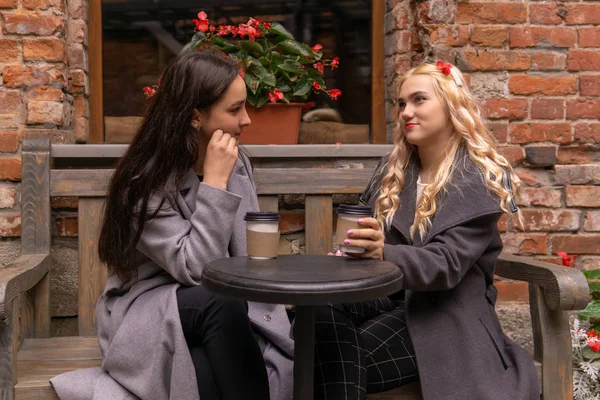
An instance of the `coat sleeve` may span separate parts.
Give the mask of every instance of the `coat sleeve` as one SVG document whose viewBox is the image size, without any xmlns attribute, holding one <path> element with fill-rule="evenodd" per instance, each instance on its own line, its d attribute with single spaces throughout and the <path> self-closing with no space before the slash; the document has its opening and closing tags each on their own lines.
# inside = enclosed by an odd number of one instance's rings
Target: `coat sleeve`
<svg viewBox="0 0 600 400">
<path fill-rule="evenodd" d="M 492 240 L 495 226 L 501 214 L 496 213 L 483 216 L 462 224 L 450 228 L 436 235 L 422 248 L 401 244 L 397 245 L 385 244 L 384 248 L 383 259 L 397 265 L 404 274 L 404 288 L 409 290 L 420 291 L 449 290 L 458 285 L 467 272 L 485 252 Z"/>
<path fill-rule="evenodd" d="M 240 196 L 201 182 L 196 198 L 196 209 L 188 221 L 172 206 L 173 198 L 167 197 L 154 218 L 146 222 L 139 241 L 136 248 L 163 268 L 179 282 L 184 285 L 191 286 L 200 283 L 203 267 L 209 262 L 226 256 L 229 243 L 234 227 L 235 217 L 241 200 Z M 151 199 L 149 206 L 149 212 L 156 209 L 160 203 L 157 199 Z"/>
</svg>

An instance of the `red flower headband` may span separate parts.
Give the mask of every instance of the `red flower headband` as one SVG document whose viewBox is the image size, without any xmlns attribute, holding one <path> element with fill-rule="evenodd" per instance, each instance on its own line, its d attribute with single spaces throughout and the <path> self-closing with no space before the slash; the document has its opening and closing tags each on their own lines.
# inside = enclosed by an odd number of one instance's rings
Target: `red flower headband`
<svg viewBox="0 0 600 400">
<path fill-rule="evenodd" d="M 439 60 L 436 64 L 437 69 L 441 71 L 444 75 L 448 75 L 452 76 L 452 77 L 455 82 L 457 86 L 462 86 L 462 81 L 456 70 L 451 64 L 447 64 Z"/>
</svg>

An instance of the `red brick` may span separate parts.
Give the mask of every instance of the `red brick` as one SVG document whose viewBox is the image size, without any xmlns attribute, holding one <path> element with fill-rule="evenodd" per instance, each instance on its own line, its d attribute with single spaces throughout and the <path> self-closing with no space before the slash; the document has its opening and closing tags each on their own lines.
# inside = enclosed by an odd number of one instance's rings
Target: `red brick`
<svg viewBox="0 0 600 400">
<path fill-rule="evenodd" d="M 25 61 L 38 61 L 42 60 L 49 61 L 64 61 L 65 46 L 64 42 L 58 38 L 52 37 L 53 38 L 35 39 L 25 39 L 23 42 L 23 57 Z"/>
<path fill-rule="evenodd" d="M 533 206 L 537 206 L 557 208 L 562 206 L 562 194 L 561 190 L 547 187 L 543 188 L 527 187 L 523 187 L 516 196 L 516 201 L 519 206 L 524 206 L 528 207 Z"/>
<path fill-rule="evenodd" d="M 27 105 L 27 124 L 41 124 L 48 123 L 61 126 L 65 123 L 65 104 L 60 102 L 48 101 L 30 101 Z"/>
<path fill-rule="evenodd" d="M 64 95 L 63 90 L 48 86 L 43 86 L 30 89 L 27 93 L 27 99 L 30 101 L 57 101 L 59 102 L 64 100 Z"/>
<path fill-rule="evenodd" d="M 18 41 L 9 39 L 0 39 L 0 63 L 10 63 L 18 61 Z"/>
<path fill-rule="evenodd" d="M 55 86 L 59 85 L 63 86 L 66 81 L 64 66 L 57 66 L 49 64 L 45 65 L 25 65 L 19 64 L 17 65 L 10 65 L 5 67 L 3 73 L 4 82 L 5 86 L 10 88 L 25 87 L 40 86 L 52 84 Z"/>
<path fill-rule="evenodd" d="M 57 16 L 45 14 L 41 14 L 30 12 L 18 12 L 14 13 L 1 13 L 4 20 L 3 33 L 27 35 L 31 34 L 35 35 L 46 36 L 64 32 L 64 18 Z"/>
<path fill-rule="evenodd" d="M 581 211 L 577 210 L 536 209 L 521 209 L 524 225 L 525 232 L 535 232 L 566 231 L 576 231 L 580 229 Z"/>
<path fill-rule="evenodd" d="M 0 91 L 0 114 L 15 114 L 19 112 L 18 108 L 21 104 L 21 100 L 20 91 Z"/>
<path fill-rule="evenodd" d="M 458 3 L 456 10 L 456 23 L 461 24 L 516 24 L 526 22 L 527 14 L 526 5 L 521 3 L 498 3 Z"/>
<path fill-rule="evenodd" d="M 527 116 L 528 100 L 526 99 L 489 99 L 484 103 L 484 108 L 486 116 L 491 119 L 496 119 L 507 118 L 512 120 L 525 118 Z"/>
<path fill-rule="evenodd" d="M 435 45 L 462 46 L 466 45 L 468 43 L 470 30 L 468 26 L 458 25 L 443 25 L 433 29 L 429 36 L 430 44 Z"/>
<path fill-rule="evenodd" d="M 560 8 L 555 4 L 530 4 L 529 9 L 529 19 L 532 24 L 542 24 L 557 25 L 562 23 L 563 19 L 559 16 Z"/>
<path fill-rule="evenodd" d="M 77 19 L 86 19 L 87 15 L 87 1 L 83 0 L 68 0 L 68 9 L 70 14 L 72 18 Z"/>
<path fill-rule="evenodd" d="M 83 47 L 83 45 L 79 44 L 70 44 L 67 49 L 67 57 L 68 63 L 70 68 L 85 69 L 87 65 L 86 60 L 86 53 Z"/>
<path fill-rule="evenodd" d="M 0 180 L 4 180 L 19 181 L 21 178 L 21 157 L 12 157 L 10 158 L 0 158 Z"/>
<path fill-rule="evenodd" d="M 17 6 L 17 0 L 0 0 L 0 9 L 3 8 L 9 9 L 18 7 Z"/>
<path fill-rule="evenodd" d="M 45 10 L 52 9 L 58 11 L 64 11 L 64 5 L 63 0 L 23 0 L 23 7 L 30 10 Z"/>
<path fill-rule="evenodd" d="M 568 55 L 567 62 L 567 66 L 568 70 L 573 71 L 597 71 L 600 64 L 600 52 L 593 50 L 569 50 Z"/>
<path fill-rule="evenodd" d="M 584 185 L 600 185 L 600 164 L 589 164 L 585 165 L 556 165 L 554 179 L 557 184 L 562 184 L 569 185 L 567 184 Z"/>
<path fill-rule="evenodd" d="M 570 123 L 524 123 L 522 124 L 512 124 L 509 128 L 509 133 L 510 143 L 527 143 L 544 142 L 548 141 L 556 143 L 569 143 L 573 141 Z"/>
<path fill-rule="evenodd" d="M 507 220 L 505 212 L 504 214 L 502 214 L 498 222 L 497 226 L 500 233 L 505 233 L 507 229 Z"/>
<path fill-rule="evenodd" d="M 525 156 L 524 151 L 522 147 L 517 145 L 507 145 L 503 146 L 498 146 L 497 148 L 498 152 L 506 158 L 511 164 L 511 165 L 515 165 L 519 164 L 524 160 Z"/>
<path fill-rule="evenodd" d="M 522 302 L 526 303 L 529 299 L 529 290 L 527 282 L 517 281 L 506 281 L 502 280 L 494 282 L 494 286 L 495 286 L 498 292 L 497 303 L 508 302 Z"/>
<path fill-rule="evenodd" d="M 577 185 L 573 186 L 571 185 L 566 187 L 565 191 L 566 197 L 566 202 L 567 206 L 572 207 L 600 207 L 600 186 L 581 186 Z"/>
<path fill-rule="evenodd" d="M 583 25 L 600 24 L 600 4 L 569 4 L 565 6 L 567 12 L 565 21 L 567 25 Z"/>
<path fill-rule="evenodd" d="M 51 197 L 51 207 L 54 209 L 77 209 L 78 207 L 78 198 L 76 197 L 67 197 L 59 196 L 57 197 Z"/>
<path fill-rule="evenodd" d="M 557 162 L 560 164 L 588 164 L 596 161 L 600 161 L 600 152 L 592 147 L 585 146 L 577 146 L 573 147 L 563 147 L 559 148 L 557 156 Z"/>
<path fill-rule="evenodd" d="M 463 53 L 464 61 L 468 70 L 492 71 L 495 70 L 516 70 L 521 71 L 528 70 L 531 66 L 531 56 L 528 52 L 522 51 L 504 51 L 500 50 L 484 51 L 465 50 Z"/>
<path fill-rule="evenodd" d="M 88 117 L 87 99 L 84 98 L 86 97 L 80 96 L 76 96 L 73 101 L 74 109 L 74 115 L 77 117 Z"/>
<path fill-rule="evenodd" d="M 77 143 L 86 143 L 89 138 L 89 133 L 88 122 L 87 118 L 80 117 L 73 119 L 73 127 L 75 131 L 75 138 Z"/>
<path fill-rule="evenodd" d="M 575 76 L 568 76 L 560 77 L 546 76 L 542 77 L 527 75 L 512 75 L 509 80 L 509 88 L 511 93 L 519 95 L 529 95 L 533 94 L 550 95 L 564 95 L 577 93 L 577 80 Z"/>
<path fill-rule="evenodd" d="M 536 144 L 525 146 L 525 159 L 527 163 L 533 166 L 554 166 L 557 162 L 557 145 Z"/>
<path fill-rule="evenodd" d="M 517 233 L 515 234 L 507 234 L 503 236 L 504 250 L 511 254 L 525 255 L 530 254 L 547 254 L 546 234 L 526 233 Z"/>
<path fill-rule="evenodd" d="M 452 22 L 454 9 L 454 4 L 452 0 L 430 0 L 422 2 L 416 3 L 418 15 L 418 20 L 423 24 L 439 24 Z"/>
<path fill-rule="evenodd" d="M 537 98 L 533 99 L 531 107 L 531 119 L 562 119 L 564 116 L 565 103 L 563 99 L 551 99 Z"/>
<path fill-rule="evenodd" d="M 0 115 L 0 129 L 18 129 L 20 125 L 20 115 L 12 114 L 6 114 L 4 115 Z"/>
<path fill-rule="evenodd" d="M 16 207 L 15 206 L 17 202 L 16 199 L 17 193 L 15 188 L 5 185 L 0 185 L 0 209 L 4 209 Z"/>
<path fill-rule="evenodd" d="M 562 251 L 571 254 L 600 254 L 600 234 L 580 234 L 576 235 L 570 234 L 566 235 L 562 233 L 557 235 L 553 235 L 550 240 L 551 242 L 552 252 Z"/>
<path fill-rule="evenodd" d="M 487 124 L 491 134 L 495 138 L 498 143 L 506 143 L 508 135 L 508 123 L 503 121 L 497 121 L 493 122 L 490 122 Z"/>
<path fill-rule="evenodd" d="M 580 85 L 579 89 L 580 91 L 580 95 L 585 96 L 600 96 L 600 75 L 580 75 Z"/>
<path fill-rule="evenodd" d="M 550 186 L 554 184 L 553 177 L 555 176 L 551 172 L 546 169 L 517 168 L 514 169 L 516 174 L 524 184 L 533 187 L 543 187 Z"/>
<path fill-rule="evenodd" d="M 575 125 L 575 140 L 579 142 L 584 143 L 594 144 L 600 142 L 600 123 L 579 123 Z"/>
<path fill-rule="evenodd" d="M 68 20 L 67 25 L 67 42 L 70 43 L 86 44 L 86 40 L 87 26 L 85 20 Z"/>
<path fill-rule="evenodd" d="M 600 99 L 596 98 L 579 98 L 575 99 L 567 99 L 567 110 L 566 119 L 583 119 L 587 118 L 592 119 L 596 119 L 600 118 Z"/>
<path fill-rule="evenodd" d="M 565 48 L 573 47 L 577 41 L 577 34 L 576 30 L 571 28 L 529 27 L 511 27 L 509 30 L 509 47 L 567 47 Z"/>
<path fill-rule="evenodd" d="M 305 215 L 302 210 L 284 211 L 282 210 L 280 213 L 281 218 L 279 226 L 281 234 L 286 234 L 298 232 L 305 230 Z"/>
<path fill-rule="evenodd" d="M 21 217 L 19 212 L 4 212 L 0 214 L 0 237 L 17 237 L 21 236 Z"/>
<path fill-rule="evenodd" d="M 0 152 L 10 152 L 8 153 L 16 152 L 18 148 L 20 139 L 19 132 L 15 130 L 0 130 Z"/>
<path fill-rule="evenodd" d="M 61 215 L 56 217 L 57 236 L 62 237 L 78 237 L 78 221 L 77 216 L 65 215 Z"/>
<path fill-rule="evenodd" d="M 587 27 L 578 29 L 579 35 L 579 47 L 600 47 L 600 28 L 596 27 Z"/>
<path fill-rule="evenodd" d="M 600 231 L 600 211 L 590 211 L 588 212 L 587 212 L 584 224 L 584 229 L 587 231 Z"/>
<path fill-rule="evenodd" d="M 394 43 L 396 45 L 387 46 L 385 50 L 386 57 L 397 53 L 408 53 L 411 49 L 411 32 L 407 30 L 403 30 L 401 31 L 395 31 L 390 37 L 390 43 Z"/>
<path fill-rule="evenodd" d="M 567 55 L 562 53 L 545 51 L 537 51 L 533 53 L 532 65 L 531 70 L 558 70 L 563 71 L 566 67 Z"/>
<path fill-rule="evenodd" d="M 472 31 L 470 38 L 470 41 L 473 46 L 492 47 L 503 47 L 507 41 L 508 35 L 508 30 L 506 27 L 484 26 L 475 26 Z"/>
<path fill-rule="evenodd" d="M 583 255 L 585 256 L 579 256 L 576 258 L 576 262 L 577 268 L 579 268 L 583 270 L 600 269 L 600 257 L 596 256 L 589 256 Z"/>
</svg>

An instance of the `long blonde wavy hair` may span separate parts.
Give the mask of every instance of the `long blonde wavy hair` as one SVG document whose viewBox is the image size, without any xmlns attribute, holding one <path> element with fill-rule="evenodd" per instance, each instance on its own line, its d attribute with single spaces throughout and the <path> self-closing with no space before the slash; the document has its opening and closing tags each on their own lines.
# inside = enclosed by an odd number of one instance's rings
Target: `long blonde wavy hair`
<svg viewBox="0 0 600 400">
<path fill-rule="evenodd" d="M 432 224 L 432 219 L 438 208 L 438 195 L 450 181 L 460 153 L 464 149 L 481 171 L 486 187 L 499 198 L 500 208 L 507 213 L 514 193 L 518 191 L 519 181 L 507 159 L 496 151 L 495 140 L 484 123 L 480 108 L 465 84 L 464 75 L 453 65 L 455 79 L 452 74 L 446 75 L 434 64 L 422 64 L 408 71 L 401 79 L 400 88 L 408 78 L 417 75 L 425 75 L 431 78 L 436 96 L 442 103 L 454 131 L 447 145 L 445 154 L 434 166 L 433 179 L 424 189 L 416 209 L 414 221 L 410 229 L 411 239 L 418 232 L 423 241 Z M 375 203 L 375 216 L 382 227 L 389 228 L 395 213 L 400 206 L 399 194 L 405 186 L 405 171 L 409 164 L 411 158 L 416 151 L 416 147 L 407 142 L 406 137 L 401 128 L 401 117 L 399 116 L 394 138 L 394 146 L 387 163 L 387 172 L 382 178 L 381 188 Z M 506 186 L 507 181 L 511 181 L 511 191 Z M 463 85 L 457 85 L 458 77 Z M 510 179 L 506 176 L 510 172 Z"/>
</svg>

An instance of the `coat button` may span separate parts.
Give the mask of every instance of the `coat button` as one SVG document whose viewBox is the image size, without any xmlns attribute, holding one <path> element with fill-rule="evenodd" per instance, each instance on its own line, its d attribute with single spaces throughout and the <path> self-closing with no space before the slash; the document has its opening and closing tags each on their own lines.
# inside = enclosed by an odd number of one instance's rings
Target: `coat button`
<svg viewBox="0 0 600 400">
<path fill-rule="evenodd" d="M 265 314 L 264 317 L 263 317 L 266 322 L 270 322 L 271 320 L 271 316 L 269 314 Z"/>
</svg>

